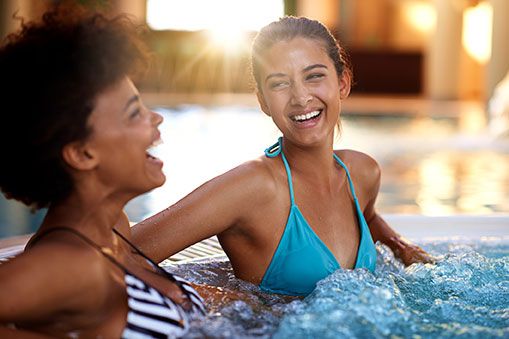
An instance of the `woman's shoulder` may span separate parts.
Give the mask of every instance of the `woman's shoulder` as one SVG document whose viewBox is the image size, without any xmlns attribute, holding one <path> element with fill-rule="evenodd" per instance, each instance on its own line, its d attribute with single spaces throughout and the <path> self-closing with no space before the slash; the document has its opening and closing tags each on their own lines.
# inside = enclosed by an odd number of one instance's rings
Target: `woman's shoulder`
<svg viewBox="0 0 509 339">
<path fill-rule="evenodd" d="M 220 176 L 221 180 L 224 180 L 236 187 L 240 187 L 247 194 L 256 194 L 262 198 L 272 195 L 277 188 L 276 181 L 277 171 L 275 171 L 274 165 L 264 157 L 261 157 L 247 161 L 234 168 Z"/>
<path fill-rule="evenodd" d="M 374 158 L 367 154 L 359 151 L 348 149 L 342 149 L 340 150 L 334 150 L 334 152 L 345 164 L 349 163 L 353 166 L 360 167 L 364 167 L 368 169 L 372 169 L 379 168 L 379 166 L 377 162 Z"/>
<path fill-rule="evenodd" d="M 27 249 L 17 257 L 0 266 L 0 275 L 3 291 L 16 291 L 16 293 L 0 294 L 6 305 L 16 305 L 16 311 L 13 318 L 22 319 L 35 308 L 42 313 L 50 314 L 57 313 L 63 310 L 73 310 L 77 311 L 97 309 L 103 305 L 109 294 L 109 287 L 107 283 L 108 271 L 106 261 L 97 250 L 88 248 L 77 239 L 73 239 L 65 234 L 54 234 L 48 235 Z M 30 299 L 20 304 L 18 299 L 30 295 L 34 296 Z"/>
<path fill-rule="evenodd" d="M 80 277 L 88 277 L 85 280 L 91 283 L 95 280 L 103 278 L 108 271 L 108 261 L 100 251 L 75 235 L 68 232 L 51 232 L 54 234 L 49 234 L 42 239 L 29 249 L 28 248 L 27 253 L 34 252 L 33 256 L 39 256 L 46 261 L 48 266 L 53 262 L 57 269 L 61 268 L 65 270 L 68 274 Z"/>
<path fill-rule="evenodd" d="M 335 154 L 342 160 L 353 178 L 362 178 L 362 182 L 365 182 L 369 185 L 377 185 L 380 179 L 381 174 L 381 170 L 379 164 L 374 158 L 367 154 L 359 151 L 348 149 L 342 150 L 334 150 Z"/>
<path fill-rule="evenodd" d="M 48 274 L 50 279 L 53 276 L 56 283 L 65 285 L 69 284 L 69 289 L 75 289 L 82 290 L 86 288 L 93 288 L 95 298 L 100 299 L 102 292 L 106 293 L 105 287 L 110 276 L 110 267 L 109 262 L 100 251 L 70 232 L 52 232 L 26 250 L 24 254 L 33 262 L 33 266 L 43 267 Z"/>
</svg>

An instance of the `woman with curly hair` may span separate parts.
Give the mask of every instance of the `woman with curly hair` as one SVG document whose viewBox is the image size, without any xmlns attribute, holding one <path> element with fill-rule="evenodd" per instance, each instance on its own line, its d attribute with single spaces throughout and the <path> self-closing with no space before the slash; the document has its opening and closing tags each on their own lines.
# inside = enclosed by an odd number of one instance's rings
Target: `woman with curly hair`
<svg viewBox="0 0 509 339">
<path fill-rule="evenodd" d="M 187 282 L 163 270 L 130 243 L 130 227 L 113 228 L 118 220 L 124 217 L 122 209 L 130 199 L 164 184 L 163 163 L 146 151 L 161 139 L 158 128 L 163 118 L 145 107 L 131 79 L 146 65 L 146 51 L 129 21 L 122 17 L 108 18 L 100 14 L 60 7 L 45 14 L 41 21 L 23 24 L 21 31 L 8 37 L 0 49 L 0 92 L 1 112 L 0 137 L 3 159 L 0 169 L 0 188 L 7 197 L 18 200 L 35 209 L 48 207 L 46 217 L 22 254 L 0 266 L 0 337 L 132 337 L 176 337 L 185 333 L 193 319 L 204 314 L 203 300 Z"/>
</svg>

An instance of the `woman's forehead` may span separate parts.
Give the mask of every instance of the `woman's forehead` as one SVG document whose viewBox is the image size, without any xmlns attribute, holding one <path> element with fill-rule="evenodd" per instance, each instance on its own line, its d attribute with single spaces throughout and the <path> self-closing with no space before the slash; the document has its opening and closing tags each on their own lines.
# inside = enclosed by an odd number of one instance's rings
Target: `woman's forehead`
<svg viewBox="0 0 509 339">
<path fill-rule="evenodd" d="M 291 40 L 278 42 L 272 45 L 261 57 L 260 62 L 262 72 L 271 72 L 275 70 L 291 69 L 296 68 L 306 68 L 308 65 L 316 63 L 325 64 L 326 66 L 333 65 L 322 43 L 314 39 L 298 37 Z"/>
</svg>

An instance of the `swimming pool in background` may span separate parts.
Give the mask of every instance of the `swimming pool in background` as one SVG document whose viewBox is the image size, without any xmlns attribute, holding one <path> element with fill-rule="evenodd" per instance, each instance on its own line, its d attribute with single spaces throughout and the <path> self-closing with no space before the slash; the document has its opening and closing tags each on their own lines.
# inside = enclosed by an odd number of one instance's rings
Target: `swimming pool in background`
<svg viewBox="0 0 509 339">
<path fill-rule="evenodd" d="M 350 148 L 368 153 L 377 160 L 382 169 L 382 183 L 376 207 L 380 213 L 395 215 L 405 214 L 433 216 L 509 214 L 509 139 L 494 137 L 478 129 L 465 128 L 465 121 L 451 114 L 404 114 L 396 113 L 386 114 L 363 112 L 350 113 L 346 111 L 342 115 L 342 132 L 335 142 L 335 148 Z M 161 210 L 174 203 L 204 182 L 248 160 L 262 155 L 264 149 L 275 142 L 280 134 L 269 117 L 265 116 L 257 106 L 249 104 L 230 104 L 226 105 L 175 105 L 170 107 L 154 106 L 150 107 L 161 113 L 165 119 L 160 128 L 164 143 L 153 151 L 164 161 L 164 171 L 167 177 L 165 185 L 131 201 L 126 209 L 131 221 L 136 222 Z M 33 232 L 39 224 L 44 215 L 44 211 L 31 215 L 28 209 L 19 203 L 7 200 L 0 196 L 0 238 Z"/>
<path fill-rule="evenodd" d="M 509 213 L 509 140 L 491 136 L 485 133 L 465 133 L 459 119 L 450 116 L 438 117 L 368 114 L 351 114 L 347 112 L 342 115 L 342 132 L 335 142 L 335 148 L 349 148 L 365 152 L 377 160 L 382 169 L 382 183 L 376 208 L 383 214 L 403 214 L 444 215 L 463 214 L 482 215 L 496 213 Z M 160 128 L 164 143 L 154 151 L 163 160 L 167 180 L 164 186 L 132 201 L 128 206 L 127 212 L 134 222 L 169 206 L 206 181 L 248 160 L 262 155 L 264 149 L 274 143 L 280 134 L 270 119 L 256 107 L 238 105 L 224 106 L 183 105 L 169 108 L 154 107 L 166 118 Z"/>
</svg>

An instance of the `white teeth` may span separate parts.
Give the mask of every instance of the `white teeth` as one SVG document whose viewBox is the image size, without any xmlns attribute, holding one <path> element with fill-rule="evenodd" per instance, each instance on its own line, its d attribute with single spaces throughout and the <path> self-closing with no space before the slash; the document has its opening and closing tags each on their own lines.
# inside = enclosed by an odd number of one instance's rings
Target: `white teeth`
<svg viewBox="0 0 509 339">
<path fill-rule="evenodd" d="M 315 117 L 319 115 L 321 111 L 317 111 L 319 110 L 311 112 L 310 112 L 306 114 L 298 115 L 292 117 L 293 120 L 298 121 L 303 121 L 308 120 Z"/>
<path fill-rule="evenodd" d="M 163 140 L 160 138 L 156 140 L 152 143 L 151 147 L 156 147 L 162 144 L 163 144 Z"/>
<path fill-rule="evenodd" d="M 161 138 L 160 138 L 156 140 L 148 147 L 147 146 L 146 153 L 147 157 L 154 159 L 156 159 L 156 157 L 152 154 L 151 153 L 154 149 L 156 147 L 162 144 L 163 142 Z"/>
<path fill-rule="evenodd" d="M 163 140 L 160 138 L 156 140 L 147 148 L 147 152 L 148 151 L 162 144 L 163 144 Z"/>
</svg>

